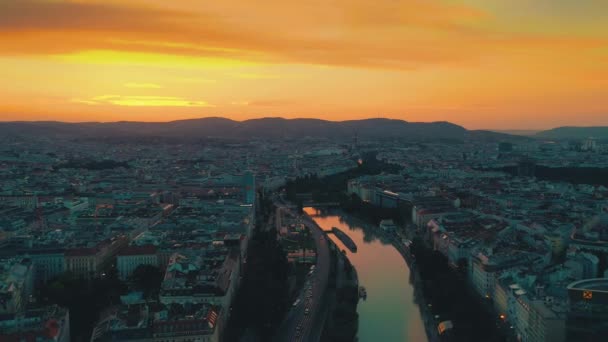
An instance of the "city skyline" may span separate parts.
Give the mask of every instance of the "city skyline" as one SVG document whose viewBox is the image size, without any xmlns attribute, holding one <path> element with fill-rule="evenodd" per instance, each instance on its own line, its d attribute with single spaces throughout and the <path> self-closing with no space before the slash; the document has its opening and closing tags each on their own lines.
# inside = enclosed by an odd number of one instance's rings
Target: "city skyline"
<svg viewBox="0 0 608 342">
<path fill-rule="evenodd" d="M 0 121 L 165 121 L 218 116 L 240 121 L 260 117 L 317 118 L 334 121 L 384 117 L 416 122 L 447 121 L 472 129 L 546 129 L 561 126 L 585 126 L 608 125 L 608 101 L 603 94 L 608 84 L 608 23 L 601 17 L 608 9 L 606 2 L 590 1 L 583 4 L 566 1 L 448 1 L 347 1 L 295 3 L 226 1 L 211 4 L 194 1 L 167 2 L 155 0 L 118 1 L 28 0 L 7 0 L 0 14 L 0 70 L 5 76 L 0 82 L 4 100 L 0 107 Z"/>
</svg>

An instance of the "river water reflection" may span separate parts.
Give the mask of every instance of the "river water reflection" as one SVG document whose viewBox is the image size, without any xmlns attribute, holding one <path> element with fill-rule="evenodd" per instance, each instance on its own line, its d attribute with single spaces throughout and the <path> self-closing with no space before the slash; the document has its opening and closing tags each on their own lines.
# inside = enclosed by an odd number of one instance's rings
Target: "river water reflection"
<svg viewBox="0 0 608 342">
<path fill-rule="evenodd" d="M 347 256 L 356 269 L 359 277 L 359 283 L 367 289 L 367 300 L 360 300 L 357 310 L 359 315 L 359 326 L 358 337 L 360 342 L 396 342 L 405 341 L 410 342 L 427 341 L 426 335 L 419 308 L 415 301 L 414 289 L 410 280 L 410 272 L 406 262 L 395 248 L 388 241 L 381 238 L 375 228 L 350 219 L 339 212 L 320 212 L 313 208 L 305 208 L 306 212 L 313 218 L 322 229 L 330 231 L 332 227 L 337 227 L 349 236 L 357 244 L 357 253 L 352 253 L 346 249 L 338 238 L 329 233 L 330 238 L 342 249 L 347 250 Z"/>
</svg>

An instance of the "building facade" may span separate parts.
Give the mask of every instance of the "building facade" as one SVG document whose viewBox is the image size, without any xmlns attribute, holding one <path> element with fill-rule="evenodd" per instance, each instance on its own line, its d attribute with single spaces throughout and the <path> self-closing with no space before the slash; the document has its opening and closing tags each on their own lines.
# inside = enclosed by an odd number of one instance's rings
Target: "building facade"
<svg viewBox="0 0 608 342">
<path fill-rule="evenodd" d="M 158 259 L 155 246 L 130 246 L 118 254 L 116 260 L 116 264 L 119 277 L 121 280 L 125 280 L 129 278 L 135 270 L 135 269 L 141 265 L 149 265 L 158 267 Z"/>
</svg>

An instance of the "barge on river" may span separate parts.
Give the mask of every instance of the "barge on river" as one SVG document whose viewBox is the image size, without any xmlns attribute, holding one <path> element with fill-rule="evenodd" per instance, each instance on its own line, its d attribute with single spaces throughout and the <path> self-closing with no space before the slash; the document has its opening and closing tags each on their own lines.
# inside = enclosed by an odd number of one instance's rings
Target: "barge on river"
<svg viewBox="0 0 608 342">
<path fill-rule="evenodd" d="M 340 240 L 352 253 L 356 253 L 357 251 L 357 247 L 353 240 L 346 234 L 338 228 L 336 227 L 332 227 L 332 231 Z"/>
</svg>

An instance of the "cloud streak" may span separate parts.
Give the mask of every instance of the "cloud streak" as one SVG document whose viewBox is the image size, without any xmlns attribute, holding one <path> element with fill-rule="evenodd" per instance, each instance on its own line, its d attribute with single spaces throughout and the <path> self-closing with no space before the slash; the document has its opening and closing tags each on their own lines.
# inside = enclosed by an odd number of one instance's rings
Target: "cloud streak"
<svg viewBox="0 0 608 342">
<path fill-rule="evenodd" d="M 196 7 L 195 2 L 181 2 L 191 7 L 169 9 L 128 2 L 112 3 L 30 0 L 4 0 L 0 20 L 0 53 L 16 55 L 23 54 L 77 54 L 89 51 L 114 51 L 235 60 L 259 63 L 296 63 L 396 69 L 408 69 L 422 65 L 437 64 L 475 64 L 486 55 L 508 46 L 512 49 L 536 49 L 540 46 L 558 50 L 570 48 L 574 44 L 582 48 L 606 45 L 608 41 L 600 38 L 569 37 L 534 34 L 511 33 L 479 27 L 484 23 L 492 20 L 492 14 L 473 7 L 449 5 L 437 0 L 379 1 L 372 3 L 363 0 L 313 1 L 309 4 L 273 1 L 262 1 L 255 4 L 239 1 L 225 1 L 213 6 Z"/>
<path fill-rule="evenodd" d="M 126 1 L 123 5 L 89 2 L 59 1 L 39 0 L 3 0 L 0 15 L 0 31 L 9 32 L 52 30 L 67 32 L 76 30 L 126 32 L 161 31 L 175 27 L 173 21 L 188 17 L 188 13 L 168 10 L 155 9 L 143 6 L 129 6 Z"/>
<path fill-rule="evenodd" d="M 205 101 L 185 99 L 181 97 L 161 96 L 133 96 L 111 95 L 101 95 L 86 99 L 76 98 L 72 99 L 72 102 L 89 105 L 110 105 L 132 107 L 215 107 Z"/>
</svg>

